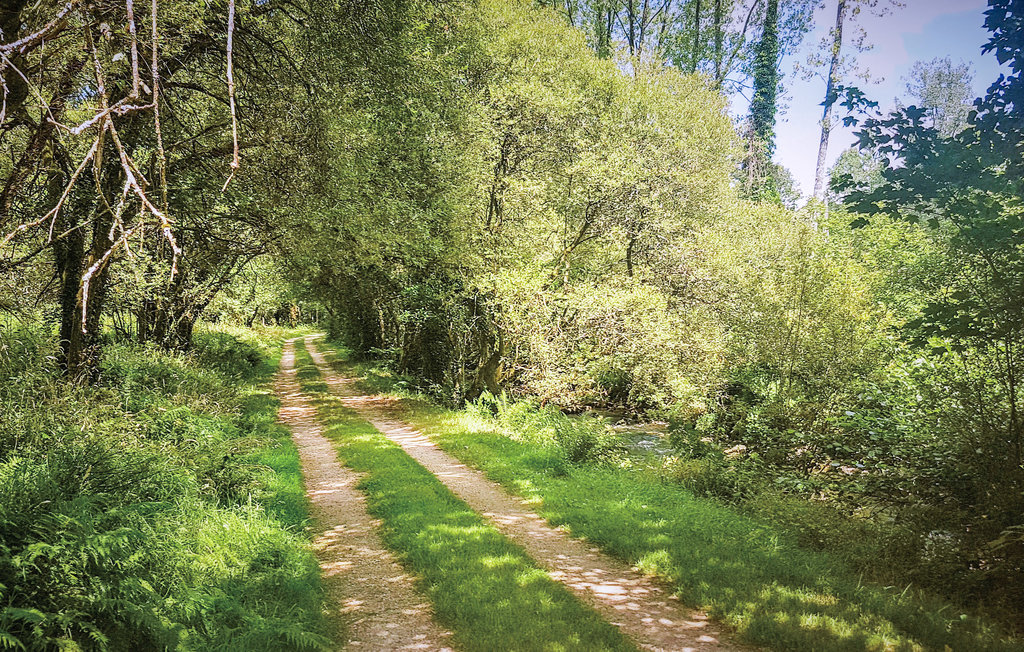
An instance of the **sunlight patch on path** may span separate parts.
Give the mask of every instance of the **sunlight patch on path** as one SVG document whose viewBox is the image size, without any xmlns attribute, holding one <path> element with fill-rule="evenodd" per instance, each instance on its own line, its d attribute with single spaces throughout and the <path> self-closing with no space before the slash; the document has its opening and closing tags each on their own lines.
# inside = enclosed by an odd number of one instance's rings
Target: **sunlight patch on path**
<svg viewBox="0 0 1024 652">
<path fill-rule="evenodd" d="M 495 525 L 500 531 L 525 549 L 556 580 L 562 583 L 645 650 L 696 651 L 742 649 L 723 640 L 721 629 L 703 613 L 686 607 L 656 580 L 549 525 L 539 516 L 480 472 L 468 467 L 443 451 L 422 433 L 392 415 L 396 408 L 383 399 L 360 393 L 352 380 L 335 373 L 314 345 L 315 335 L 305 339 L 307 349 L 329 388 L 350 408 L 401 447 L 413 458 L 442 481 L 452 492 Z"/>
<path fill-rule="evenodd" d="M 275 389 L 281 401 L 278 420 L 290 429 L 300 453 L 307 494 L 312 502 L 312 514 L 322 532 L 314 541 L 314 548 L 321 567 L 328 605 L 333 615 L 347 623 L 349 640 L 345 649 L 370 651 L 415 650 L 451 651 L 447 641 L 451 635 L 433 622 L 430 604 L 414 589 L 414 580 L 385 548 L 377 532 L 379 523 L 367 513 L 364 496 L 355 488 L 361 476 L 338 463 L 333 445 L 324 437 L 312 401 L 299 389 L 295 367 L 294 341 L 289 340 L 285 345 Z"/>
</svg>

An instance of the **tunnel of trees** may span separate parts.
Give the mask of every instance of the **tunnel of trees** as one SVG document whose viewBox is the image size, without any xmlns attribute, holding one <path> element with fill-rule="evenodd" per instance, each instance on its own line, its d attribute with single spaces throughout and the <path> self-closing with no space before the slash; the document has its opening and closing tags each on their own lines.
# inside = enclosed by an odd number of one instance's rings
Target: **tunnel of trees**
<svg viewBox="0 0 1024 652">
<path fill-rule="evenodd" d="M 668 421 L 677 454 L 704 465 L 693 489 L 729 503 L 749 501 L 761 483 L 809 506 L 888 525 L 879 548 L 906 581 L 1019 616 L 1024 602 L 1024 9 L 1018 0 L 991 0 L 983 19 L 991 38 L 984 51 L 1008 68 L 979 99 L 965 96 L 949 60 L 921 64 L 916 77 L 920 103 L 883 113 L 826 58 L 825 122 L 843 117 L 858 124 L 858 145 L 843 156 L 815 199 L 797 210 L 791 177 L 772 160 L 782 78 L 778 62 L 809 33 L 815 3 L 798 0 L 739 1 L 270 0 L 10 1 L 0 8 L 0 146 L 0 365 L 15 377 L 17 352 L 37 341 L 63 386 L 103 386 L 115 373 L 121 343 L 132 341 L 156 350 L 188 352 L 200 322 L 313 323 L 450 408 L 504 397 L 576 413 L 595 408 Z M 0 422 L 0 463 L 21 457 L 18 434 Z M 749 115 L 737 120 L 729 111 L 731 92 L 752 88 Z M 0 405 L 11 416 L 27 398 L 8 393 Z M 839 52 L 845 9 L 840 1 L 833 50 Z"/>
</svg>

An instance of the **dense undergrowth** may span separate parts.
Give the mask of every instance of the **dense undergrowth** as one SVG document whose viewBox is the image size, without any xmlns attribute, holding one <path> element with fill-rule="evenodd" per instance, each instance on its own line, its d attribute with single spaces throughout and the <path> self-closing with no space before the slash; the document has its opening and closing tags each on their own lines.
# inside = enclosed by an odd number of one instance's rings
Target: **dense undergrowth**
<svg viewBox="0 0 1024 652">
<path fill-rule="evenodd" d="M 276 421 L 276 402 L 265 386 L 281 336 L 228 329 L 206 330 L 196 335 L 193 355 L 172 355 L 134 344 L 110 342 L 105 349 L 99 383 L 89 388 L 62 380 L 52 357 L 53 339 L 38 329 L 5 329 L 0 335 L 0 643 L 4 648 L 34 650 L 315 650 L 329 642 L 321 615 L 319 573 L 303 531 L 308 513 L 295 449 Z"/>
<path fill-rule="evenodd" d="M 686 602 L 699 605 L 736 628 L 744 640 L 778 649 L 880 650 L 899 649 L 1011 650 L 1021 648 L 988 620 L 964 606 L 946 602 L 908 582 L 897 583 L 903 551 L 894 543 L 902 534 L 866 520 L 849 519 L 827 505 L 773 490 L 770 478 L 742 477 L 749 472 L 707 462 L 705 457 L 636 458 L 625 451 L 597 419 L 588 421 L 524 403 L 487 399 L 455 411 L 436 406 L 409 388 L 409 382 L 364 364 L 359 367 L 366 389 L 406 398 L 407 417 L 448 451 L 535 504 L 546 519 L 604 547 L 607 551 L 672 583 Z M 335 364 L 351 369 L 342 354 Z"/>
<path fill-rule="evenodd" d="M 421 578 L 420 587 L 430 599 L 438 621 L 453 632 L 459 650 L 632 650 L 636 648 L 616 629 L 550 577 L 528 554 L 501 534 L 394 443 L 330 394 L 305 348 L 300 344 L 295 354 L 302 390 L 312 395 L 322 421 L 344 464 L 365 475 L 358 488 L 366 494 L 370 513 L 382 521 L 381 533 L 385 543 Z"/>
</svg>

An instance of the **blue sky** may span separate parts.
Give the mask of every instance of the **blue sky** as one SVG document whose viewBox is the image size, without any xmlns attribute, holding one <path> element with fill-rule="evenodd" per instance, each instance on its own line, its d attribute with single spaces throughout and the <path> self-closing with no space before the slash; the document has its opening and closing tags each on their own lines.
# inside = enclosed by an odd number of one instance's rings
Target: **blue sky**
<svg viewBox="0 0 1024 652">
<path fill-rule="evenodd" d="M 888 16 L 878 17 L 865 11 L 857 19 L 867 32 L 867 42 L 875 45 L 870 51 L 857 55 L 857 63 L 883 82 L 871 84 L 855 83 L 883 108 L 891 107 L 895 98 L 906 96 L 904 78 L 915 61 L 948 56 L 955 62 L 964 61 L 973 66 L 975 96 L 980 94 L 999 76 L 1000 68 L 993 55 L 981 56 L 980 48 L 987 40 L 988 34 L 983 28 L 985 0 L 904 0 L 904 7 L 892 9 Z M 776 152 L 775 159 L 793 173 L 805 195 L 812 191 L 820 131 L 820 124 L 825 82 L 820 77 L 806 81 L 792 75 L 795 63 L 806 58 L 807 49 L 816 46 L 834 22 L 837 0 L 828 0 L 815 16 L 815 30 L 806 37 L 801 51 L 784 59 L 782 65 L 785 81 L 788 108 L 777 125 Z M 829 164 L 854 141 L 853 130 L 837 125 L 832 131 L 829 147 Z"/>
</svg>

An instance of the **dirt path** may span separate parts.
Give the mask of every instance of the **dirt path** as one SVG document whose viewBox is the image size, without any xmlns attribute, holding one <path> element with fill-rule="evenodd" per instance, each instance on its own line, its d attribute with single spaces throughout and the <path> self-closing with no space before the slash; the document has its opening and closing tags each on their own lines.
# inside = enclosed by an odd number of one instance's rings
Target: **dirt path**
<svg viewBox="0 0 1024 652">
<path fill-rule="evenodd" d="M 520 500 L 511 496 L 481 473 L 462 464 L 440 449 L 420 432 L 393 416 L 382 400 L 359 392 L 353 381 L 334 372 L 313 345 L 316 336 L 306 337 L 307 348 L 332 392 L 436 476 L 472 508 L 486 517 L 504 534 L 523 547 L 547 571 L 619 628 L 644 650 L 723 650 L 740 648 L 722 640 L 722 630 L 704 614 L 684 606 L 660 583 L 619 561 L 549 525 Z"/>
<path fill-rule="evenodd" d="M 405 650 L 451 650 L 446 644 L 451 635 L 433 623 L 429 602 L 415 590 L 413 580 L 386 549 L 377 534 L 378 522 L 367 513 L 363 495 L 355 487 L 361 476 L 339 464 L 333 445 L 322 435 L 315 408 L 299 388 L 294 361 L 294 343 L 290 340 L 285 345 L 275 389 L 282 402 L 278 420 L 289 428 L 299 449 L 307 491 L 312 503 L 312 515 L 323 532 L 314 541 L 315 551 L 322 570 L 329 609 L 347 624 L 349 641 L 345 649 L 378 651 Z"/>
</svg>

